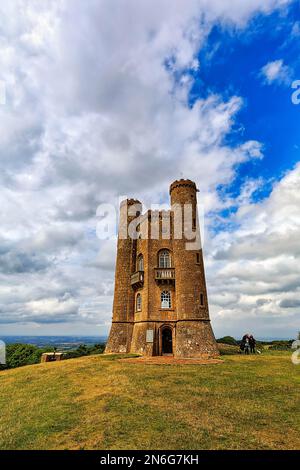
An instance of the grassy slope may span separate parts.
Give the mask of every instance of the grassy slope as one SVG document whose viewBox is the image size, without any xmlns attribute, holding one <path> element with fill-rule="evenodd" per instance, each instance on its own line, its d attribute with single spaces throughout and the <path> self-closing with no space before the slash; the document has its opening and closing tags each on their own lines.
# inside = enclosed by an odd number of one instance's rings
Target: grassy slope
<svg viewBox="0 0 300 470">
<path fill-rule="evenodd" d="M 299 367 L 292 365 L 289 354 L 281 353 L 254 357 L 226 356 L 224 364 L 200 366 L 180 366 L 131 364 L 121 363 L 111 357 L 92 356 L 56 363 L 25 367 L 0 373 L 0 449 L 213 449 L 300 449 L 299 423 Z"/>
</svg>

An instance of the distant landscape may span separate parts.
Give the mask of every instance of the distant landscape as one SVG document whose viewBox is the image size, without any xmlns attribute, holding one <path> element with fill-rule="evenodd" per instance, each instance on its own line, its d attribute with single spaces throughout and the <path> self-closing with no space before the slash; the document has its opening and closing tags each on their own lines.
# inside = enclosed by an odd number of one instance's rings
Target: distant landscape
<svg viewBox="0 0 300 470">
<path fill-rule="evenodd" d="M 6 345 L 6 364 L 0 364 L 0 370 L 16 368 L 40 363 L 43 353 L 52 352 L 63 352 L 63 359 L 70 359 L 85 356 L 102 354 L 105 348 L 106 337 L 48 336 L 11 336 L 7 337 L 3 336 L 0 340 L 4 341 Z"/>
<path fill-rule="evenodd" d="M 71 350 L 81 345 L 91 346 L 96 344 L 103 343 L 107 341 L 107 336 L 0 336 L 0 340 L 4 341 L 7 344 L 14 344 L 18 343 L 27 344 L 33 345 L 39 348 L 43 348 L 48 347 L 53 348 L 55 347 L 60 350 L 63 351 Z"/>
<path fill-rule="evenodd" d="M 31 336 L 19 335 L 1 336 L 0 334 L 0 340 L 4 341 L 7 344 L 13 344 L 17 343 L 28 344 L 36 346 L 40 348 L 44 348 L 48 346 L 53 348 L 54 347 L 63 351 L 73 349 L 81 345 L 91 346 L 92 345 L 101 343 L 102 344 L 107 342 L 107 336 Z M 263 342 L 270 343 L 274 341 L 288 341 L 296 338 L 278 337 L 258 337 L 257 340 Z M 239 341 L 240 337 L 235 339 Z"/>
</svg>

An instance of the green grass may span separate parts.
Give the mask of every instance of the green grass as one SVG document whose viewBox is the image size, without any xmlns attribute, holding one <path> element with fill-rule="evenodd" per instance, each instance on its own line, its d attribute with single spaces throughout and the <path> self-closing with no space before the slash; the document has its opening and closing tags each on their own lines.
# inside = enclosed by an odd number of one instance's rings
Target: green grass
<svg viewBox="0 0 300 470">
<path fill-rule="evenodd" d="M 55 363 L 44 364 L 0 372 L 0 449 L 217 449 L 300 449 L 299 386 L 300 366 L 292 365 L 289 353 L 273 352 L 257 356 L 232 355 L 223 357 L 225 363 L 216 365 L 150 365 L 119 362 L 115 356 L 93 356 Z"/>
</svg>

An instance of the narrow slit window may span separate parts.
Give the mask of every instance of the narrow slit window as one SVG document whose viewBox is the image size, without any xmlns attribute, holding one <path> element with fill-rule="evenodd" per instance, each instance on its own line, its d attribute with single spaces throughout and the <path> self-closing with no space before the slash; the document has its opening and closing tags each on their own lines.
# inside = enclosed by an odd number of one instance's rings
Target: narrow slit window
<svg viewBox="0 0 300 470">
<path fill-rule="evenodd" d="M 141 294 L 137 294 L 136 301 L 136 311 L 138 312 L 142 310 L 142 299 Z"/>
<path fill-rule="evenodd" d="M 143 255 L 139 255 L 138 257 L 137 264 L 137 271 L 144 271 L 144 260 Z"/>
<path fill-rule="evenodd" d="M 200 305 L 203 306 L 204 306 L 204 295 L 202 292 L 200 295 Z"/>
</svg>

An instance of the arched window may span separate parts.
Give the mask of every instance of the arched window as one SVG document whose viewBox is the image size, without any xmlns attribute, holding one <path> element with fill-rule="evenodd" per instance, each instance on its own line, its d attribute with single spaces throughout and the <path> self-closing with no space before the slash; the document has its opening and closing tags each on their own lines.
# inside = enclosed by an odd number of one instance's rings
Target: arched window
<svg viewBox="0 0 300 470">
<path fill-rule="evenodd" d="M 140 293 L 138 293 L 136 297 L 136 311 L 138 312 L 142 310 L 142 297 Z"/>
<path fill-rule="evenodd" d="M 171 259 L 170 252 L 167 250 L 163 250 L 159 252 L 159 268 L 171 268 Z"/>
<path fill-rule="evenodd" d="M 144 260 L 143 255 L 139 255 L 137 259 L 137 271 L 144 271 Z"/>
<path fill-rule="evenodd" d="M 164 309 L 170 309 L 171 307 L 171 295 L 170 291 L 163 291 L 161 294 L 161 308 Z"/>
</svg>

